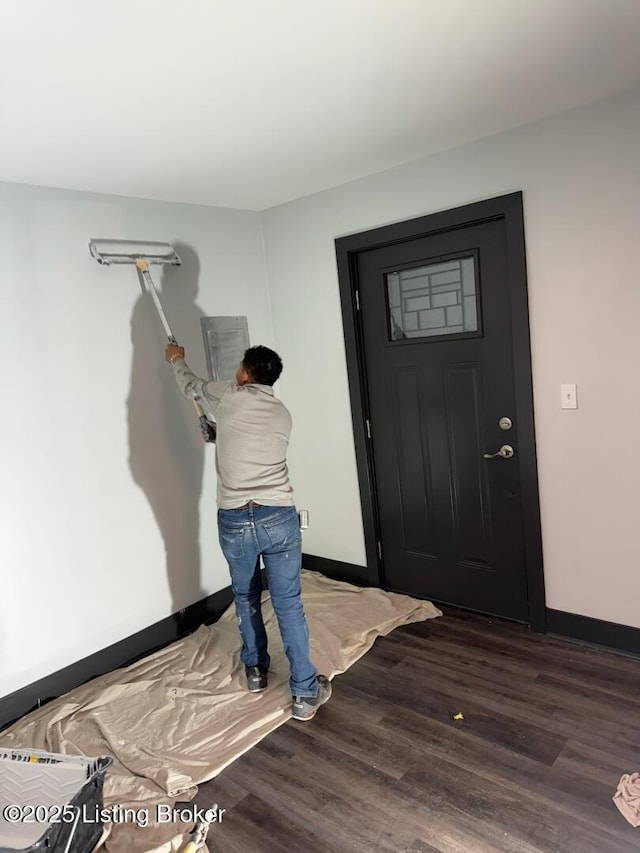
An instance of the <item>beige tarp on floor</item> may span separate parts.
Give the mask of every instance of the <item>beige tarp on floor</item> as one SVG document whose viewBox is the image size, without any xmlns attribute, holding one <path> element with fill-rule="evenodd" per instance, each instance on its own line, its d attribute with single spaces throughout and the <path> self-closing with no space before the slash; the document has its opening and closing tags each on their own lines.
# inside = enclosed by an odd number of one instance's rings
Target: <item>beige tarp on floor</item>
<svg viewBox="0 0 640 853">
<path fill-rule="evenodd" d="M 119 805 L 144 810 L 153 823 L 157 804 L 192 800 L 199 784 L 210 779 L 290 717 L 289 669 L 267 592 L 263 608 L 272 664 L 267 691 L 256 694 L 247 693 L 240 658 L 240 641 L 233 605 L 215 623 L 128 667 L 97 678 L 23 718 L 0 734 L 0 746 L 43 749 L 53 752 L 91 756 L 111 755 L 115 761 L 105 780 L 105 806 Z M 361 588 L 327 579 L 317 573 L 302 571 L 303 600 L 310 628 L 312 659 L 319 671 L 332 678 L 345 670 L 366 653 L 379 635 L 386 635 L 396 627 L 442 615 L 431 603 L 371 588 Z M 115 822 L 104 846 L 108 853 L 168 853 L 181 847 L 188 827 L 174 823 L 142 826 Z M 339 692 L 339 680 L 332 686 Z"/>
</svg>

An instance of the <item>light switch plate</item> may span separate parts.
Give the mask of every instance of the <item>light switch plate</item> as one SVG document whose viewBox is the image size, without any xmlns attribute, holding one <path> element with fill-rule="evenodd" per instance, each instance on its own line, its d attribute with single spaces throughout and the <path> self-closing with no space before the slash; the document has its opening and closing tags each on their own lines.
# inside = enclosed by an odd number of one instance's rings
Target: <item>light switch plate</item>
<svg viewBox="0 0 640 853">
<path fill-rule="evenodd" d="M 561 384 L 561 408 L 566 409 L 577 409 L 577 389 L 576 384 Z"/>
</svg>

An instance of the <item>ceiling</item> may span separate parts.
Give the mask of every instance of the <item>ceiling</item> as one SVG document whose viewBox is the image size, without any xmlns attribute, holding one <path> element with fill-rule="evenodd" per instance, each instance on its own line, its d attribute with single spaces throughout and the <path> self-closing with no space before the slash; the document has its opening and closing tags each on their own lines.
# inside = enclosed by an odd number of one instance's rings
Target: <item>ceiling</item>
<svg viewBox="0 0 640 853">
<path fill-rule="evenodd" d="M 0 15 L 0 180 L 156 199 L 260 210 L 623 91 L 640 87 L 640 0 L 223 0 L 3 0 Z"/>
</svg>

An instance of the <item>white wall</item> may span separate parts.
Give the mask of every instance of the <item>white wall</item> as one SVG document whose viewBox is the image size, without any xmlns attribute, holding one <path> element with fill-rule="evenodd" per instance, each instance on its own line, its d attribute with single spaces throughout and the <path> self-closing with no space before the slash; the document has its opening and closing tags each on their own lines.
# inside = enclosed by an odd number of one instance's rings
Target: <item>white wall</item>
<svg viewBox="0 0 640 853">
<path fill-rule="evenodd" d="M 640 93 L 635 93 L 447 152 L 263 213 L 269 287 L 267 291 L 260 219 L 257 213 L 168 204 L 0 184 L 0 317 L 2 321 L 0 485 L 0 697 L 112 643 L 227 585 L 229 574 L 216 542 L 214 448 L 202 446 L 191 405 L 178 395 L 163 357 L 164 339 L 151 305 L 143 301 L 133 267 L 103 269 L 90 256 L 86 245 L 90 236 L 169 240 L 180 244 L 185 266 L 156 278 L 171 323 L 195 370 L 205 373 L 199 315 L 247 314 L 252 343 L 274 344 L 284 358 L 285 371 L 278 391 L 295 416 L 289 464 L 299 506 L 310 510 L 312 522 L 303 544 L 308 553 L 362 565 L 365 559 L 334 248 L 335 237 L 520 189 L 524 191 L 536 419 L 547 598 L 550 607 L 640 627 L 635 578 L 640 559 L 636 486 L 640 479 L 637 439 L 640 409 L 636 375 L 640 359 L 640 285 L 636 252 L 640 230 Z M 559 385 L 565 381 L 578 383 L 579 410 L 559 410 Z"/>
<path fill-rule="evenodd" d="M 207 375 L 199 316 L 235 314 L 248 315 L 251 342 L 273 344 L 260 223 L 257 213 L 157 203 L 4 184 L 0 186 L 0 317 L 2 323 L 0 481 L 0 697 L 143 628 L 229 584 L 228 571 L 217 544 L 213 447 L 202 443 L 193 407 L 179 393 L 163 354 L 166 341 L 149 297 L 143 298 L 133 266 L 104 268 L 89 256 L 89 237 L 166 240 L 178 245 L 184 266 L 154 274 L 169 321 L 193 368 Z"/>
<path fill-rule="evenodd" d="M 306 552 L 364 566 L 365 558 L 344 349 L 334 243 L 336 237 L 517 190 L 524 194 L 535 407 L 547 602 L 549 607 L 639 627 L 637 574 L 640 561 L 638 510 L 640 397 L 637 378 L 640 361 L 640 281 L 638 271 L 638 245 L 640 238 L 640 94 L 636 92 L 453 150 L 267 211 L 262 215 L 276 340 L 286 362 L 281 392 L 296 415 L 289 463 L 300 506 L 310 509 L 312 523 L 304 538 Z M 578 384 L 579 410 L 560 410 L 560 383 Z"/>
</svg>

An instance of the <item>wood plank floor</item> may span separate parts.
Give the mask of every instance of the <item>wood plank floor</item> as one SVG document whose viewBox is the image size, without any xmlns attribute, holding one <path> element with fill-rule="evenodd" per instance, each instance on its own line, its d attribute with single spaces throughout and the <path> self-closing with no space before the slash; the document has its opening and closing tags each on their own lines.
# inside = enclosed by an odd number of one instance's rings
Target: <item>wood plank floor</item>
<svg viewBox="0 0 640 853">
<path fill-rule="evenodd" d="M 528 632 L 524 627 L 449 610 L 442 618 L 397 629 L 333 682 L 333 697 L 310 723 L 287 722 L 198 791 L 197 804 L 225 808 L 222 824 L 211 826 L 208 849 L 214 853 L 317 851 L 323 853 L 352 851 L 474 853 L 509 851 L 516 853 L 620 853 L 640 851 L 640 830 L 629 826 L 611 800 L 622 774 L 640 771 L 640 660 Z M 465 720 L 452 719 L 460 711 Z"/>
</svg>

